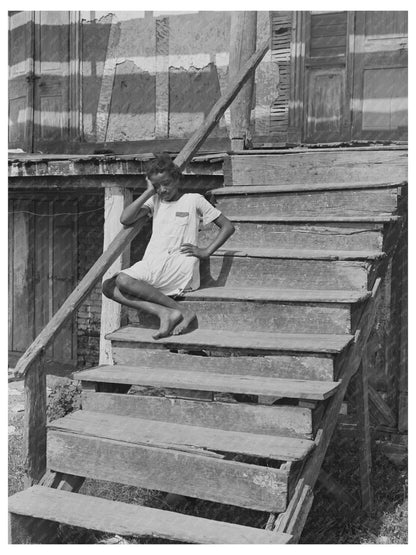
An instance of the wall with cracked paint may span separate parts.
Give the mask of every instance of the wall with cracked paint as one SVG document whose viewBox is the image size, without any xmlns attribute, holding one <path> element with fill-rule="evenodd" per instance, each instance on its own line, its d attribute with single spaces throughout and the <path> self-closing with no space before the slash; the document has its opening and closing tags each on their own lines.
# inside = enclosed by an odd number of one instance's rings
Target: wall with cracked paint
<svg viewBox="0 0 416 555">
<path fill-rule="evenodd" d="M 99 142 L 149 140 L 164 138 L 187 138 L 199 126 L 228 84 L 229 39 L 231 16 L 230 12 L 122 12 L 106 13 L 82 12 L 82 128 L 84 142 Z M 267 54 L 256 72 L 255 98 L 253 104 L 253 134 L 267 134 L 269 130 L 270 106 L 277 96 L 278 69 Z M 270 33 L 269 12 L 258 12 L 258 44 Z M 228 111 L 212 133 L 211 137 L 228 137 L 229 113 Z"/>
</svg>

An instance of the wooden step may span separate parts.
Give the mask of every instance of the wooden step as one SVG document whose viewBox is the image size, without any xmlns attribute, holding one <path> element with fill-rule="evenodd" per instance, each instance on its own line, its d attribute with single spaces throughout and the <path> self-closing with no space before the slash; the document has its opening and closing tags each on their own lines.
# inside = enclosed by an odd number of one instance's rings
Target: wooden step
<svg viewBox="0 0 416 555">
<path fill-rule="evenodd" d="M 306 222 L 277 222 L 243 221 L 235 223 L 235 233 L 227 242 L 227 249 L 236 250 L 249 248 L 270 249 L 274 248 L 287 249 L 337 250 L 348 251 L 383 251 L 383 239 L 384 227 L 383 223 L 322 222 L 318 223 Z M 210 244 L 216 236 L 218 228 L 213 223 L 199 233 L 199 245 L 204 246 Z"/>
<path fill-rule="evenodd" d="M 74 378 L 83 381 L 127 384 L 134 385 L 145 385 L 157 387 L 178 388 L 205 391 L 246 394 L 316 400 L 324 400 L 333 394 L 338 386 L 338 382 L 332 382 L 301 380 L 290 380 L 244 375 L 229 375 L 218 373 L 201 372 L 162 367 L 155 365 L 144 367 L 118 366 L 101 366 L 91 369 L 75 373 Z"/>
<path fill-rule="evenodd" d="M 334 360 L 332 354 L 318 353 L 302 353 L 288 354 L 281 352 L 266 355 L 261 351 L 255 356 L 247 355 L 246 351 L 209 348 L 209 354 L 218 356 L 200 356 L 205 353 L 192 346 L 190 350 L 199 354 L 168 352 L 169 345 L 159 347 L 156 342 L 147 348 L 138 342 L 113 340 L 111 344 L 114 364 L 136 366 L 154 364 L 181 369 L 189 369 L 200 372 L 208 372 L 243 375 L 254 375 L 264 377 L 276 377 L 284 379 L 304 379 L 330 381 L 334 379 Z"/>
<path fill-rule="evenodd" d="M 291 535 L 274 532 L 162 510 L 105 499 L 39 486 L 32 487 L 16 494 L 9 498 L 9 511 L 18 527 L 19 522 L 18 515 L 31 517 L 102 532 L 124 536 L 153 537 L 185 543 L 202 544 L 245 544 L 290 543 Z"/>
<path fill-rule="evenodd" d="M 352 290 L 331 290 L 327 291 L 319 290 L 297 289 L 291 289 L 235 287 L 206 287 L 184 294 L 182 298 L 188 300 L 203 300 L 244 301 L 283 302 L 306 303 L 349 304 L 362 302 L 370 296 L 370 292 L 363 292 Z"/>
<path fill-rule="evenodd" d="M 367 181 L 371 183 L 399 182 L 407 180 L 407 169 L 408 161 L 407 146 L 402 149 L 368 149 L 354 150 L 337 148 L 331 149 L 299 151 L 295 150 L 272 154 L 230 155 L 224 162 L 224 184 L 228 186 L 265 185 L 285 185 L 303 183 L 339 183 L 360 182 Z"/>
<path fill-rule="evenodd" d="M 304 439 L 251 434 L 175 424 L 81 410 L 49 424 L 48 428 L 47 449 L 47 465 L 51 470 L 101 480 L 115 481 L 119 483 L 182 495 L 264 511 L 280 512 L 286 509 L 288 490 L 288 468 L 280 468 L 279 457 L 283 460 L 301 460 L 314 448 L 314 442 Z M 242 457 L 265 457 L 266 466 L 231 460 L 237 456 Z"/>
<path fill-rule="evenodd" d="M 360 182 L 349 182 L 333 183 L 329 182 L 313 183 L 306 182 L 302 183 L 279 184 L 271 185 L 239 186 L 226 186 L 209 191 L 216 196 L 243 195 L 270 193 L 275 193 L 302 192 L 325 191 L 353 190 L 366 189 L 382 189 L 399 188 L 407 186 L 407 181 L 373 182 L 362 181 Z"/>
<path fill-rule="evenodd" d="M 278 187 L 269 187 L 270 191 L 264 187 L 255 187 L 223 188 L 229 193 L 216 193 L 217 203 L 216 207 L 231 219 L 237 220 L 240 214 L 253 215 L 260 215 L 265 218 L 321 218 L 325 217 L 334 221 L 347 217 L 353 222 L 352 218 L 371 218 L 396 214 L 398 207 L 399 195 L 398 186 L 391 187 L 343 189 L 337 188 L 321 190 L 300 189 L 286 192 L 278 191 Z M 239 193 L 232 190 L 237 189 Z"/>
<path fill-rule="evenodd" d="M 200 267 L 201 283 L 202 287 L 224 286 L 233 287 L 255 286 L 267 288 L 274 287 L 284 289 L 295 289 L 354 290 L 365 291 L 371 289 L 375 269 L 379 263 L 382 253 L 378 252 L 379 258 L 366 258 L 360 259 L 357 251 L 346 253 L 344 259 L 341 252 L 340 259 L 326 251 L 316 251 L 315 258 L 313 251 L 301 251 L 295 252 L 290 249 L 248 249 L 242 250 L 223 249 L 217 252 L 207 260 L 201 261 Z"/>
<path fill-rule="evenodd" d="M 244 455 L 269 459 L 287 461 L 303 460 L 314 447 L 314 441 L 301 439 L 234 432 L 155 421 L 80 410 L 52 422 L 47 426 L 50 432 L 55 431 L 86 435 L 98 438 L 121 441 L 131 444 L 142 446 L 150 446 L 171 451 L 184 451 L 196 453 L 200 455 L 220 452 Z"/>
<path fill-rule="evenodd" d="M 140 395 L 135 387 L 134 394 L 122 394 L 111 392 L 111 384 L 102 382 L 98 383 L 82 382 L 82 406 L 83 410 L 161 421 L 200 427 L 216 428 L 223 430 L 312 439 L 319 422 L 320 411 L 313 408 L 286 404 L 272 405 L 232 401 L 228 395 L 225 401 L 223 394 L 212 394 L 213 399 L 203 403 L 198 399 L 189 399 L 189 391 L 158 389 L 149 394 L 149 387 Z"/>
<path fill-rule="evenodd" d="M 132 326 L 126 326 L 106 335 L 106 338 L 116 342 L 140 343 L 142 347 L 198 350 L 209 349 L 224 349 L 228 351 L 236 350 L 248 353 L 255 352 L 267 354 L 290 353 L 313 353 L 338 354 L 352 341 L 353 335 L 343 334 L 281 334 L 250 331 L 251 332 L 237 332 L 225 330 L 197 329 L 189 333 L 177 336 L 172 336 L 156 340 L 152 338 L 153 330 Z"/>
<path fill-rule="evenodd" d="M 367 298 L 369 294 L 355 291 L 290 290 L 213 287 L 201 289 L 185 295 L 180 303 L 197 314 L 199 327 L 206 329 L 232 329 L 236 331 L 260 331 L 284 333 L 353 333 L 361 310 L 359 304 Z M 159 320 L 156 316 L 131 308 L 128 312 L 129 323 L 155 329 L 159 328 Z"/>
<path fill-rule="evenodd" d="M 275 215 L 242 213 L 238 213 L 229 217 L 234 222 L 261 223 L 290 223 L 295 222 L 312 224 L 327 223 L 361 223 L 365 224 L 370 223 L 387 223 L 399 221 L 401 217 L 397 215 L 386 214 L 386 215 L 330 215 L 322 214 L 313 216 L 309 215 Z"/>
</svg>

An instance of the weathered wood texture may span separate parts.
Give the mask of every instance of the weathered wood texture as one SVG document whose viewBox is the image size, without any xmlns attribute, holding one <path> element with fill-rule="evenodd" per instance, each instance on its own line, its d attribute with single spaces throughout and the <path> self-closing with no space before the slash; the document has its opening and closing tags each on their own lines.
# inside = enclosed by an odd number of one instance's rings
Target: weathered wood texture
<svg viewBox="0 0 416 555">
<path fill-rule="evenodd" d="M 313 249 L 382 251 L 383 245 L 383 225 L 376 223 L 372 224 L 346 223 L 282 223 L 251 222 L 247 221 L 235 223 L 235 233 L 227 242 L 228 249 L 249 247 L 291 249 Z M 201 246 L 205 246 L 213 240 L 215 232 L 215 224 L 211 224 L 200 232 L 199 241 Z"/>
<path fill-rule="evenodd" d="M 371 513 L 373 509 L 373 492 L 371 480 L 372 462 L 370 427 L 370 416 L 368 402 L 368 369 L 366 365 L 365 356 L 361 363 L 360 368 L 355 377 L 358 433 L 360 476 L 361 496 L 362 508 L 366 513 Z"/>
<path fill-rule="evenodd" d="M 43 355 L 38 355 L 31 367 L 25 378 L 24 390 L 25 394 L 24 433 L 24 451 L 26 476 L 25 483 L 26 487 L 38 482 L 46 471 L 46 406 L 47 402 L 46 381 L 46 375 Z"/>
<path fill-rule="evenodd" d="M 225 185 L 268 185 L 302 183 L 313 183 L 356 182 L 362 181 L 364 175 L 369 182 L 386 182 L 407 180 L 407 149 L 388 151 L 382 151 L 367 149 L 350 152 L 346 150 L 321 152 L 317 151 L 300 153 L 293 151 L 288 155 L 234 155 L 227 159 L 224 165 L 224 177 Z"/>
<path fill-rule="evenodd" d="M 196 312 L 199 326 L 204 329 L 233 329 L 233 331 L 247 331 L 251 330 L 284 333 L 333 333 L 340 334 L 352 332 L 351 311 L 349 305 L 330 303 L 308 303 L 262 302 L 226 301 L 196 301 L 181 301 L 181 305 Z M 139 325 L 146 328 L 159 329 L 159 319 L 142 311 L 128 310 L 128 324 Z"/>
<path fill-rule="evenodd" d="M 268 193 L 255 193 L 225 196 L 219 196 L 216 207 L 229 217 L 237 216 L 242 213 L 255 215 L 261 213 L 264 217 L 283 216 L 331 216 L 369 216 L 389 214 L 395 214 L 397 209 L 397 188 L 372 188 L 367 190 L 361 189 L 302 192 L 278 193 L 274 192 Z"/>
<path fill-rule="evenodd" d="M 202 403 L 198 401 L 139 395 L 130 395 L 124 396 L 108 393 L 97 393 L 83 390 L 82 399 L 82 410 L 101 412 L 123 416 L 136 417 L 200 427 L 216 428 L 224 430 L 274 435 L 283 435 L 311 439 L 312 435 L 312 410 L 293 406 L 275 406 L 271 407 L 244 403 L 216 402 Z"/>
<path fill-rule="evenodd" d="M 213 544 L 234 544 L 245 543 L 261 544 L 290 543 L 290 534 L 278 534 L 259 529 L 212 520 L 114 501 L 71 493 L 51 490 L 37 486 L 11 497 L 9 509 L 13 515 L 24 514 L 69 525 L 125 536 L 154 537 L 186 543 Z"/>
<path fill-rule="evenodd" d="M 114 364 L 145 366 L 149 364 L 159 364 L 169 366 L 173 368 L 194 370 L 200 372 L 220 372 L 225 374 L 252 375 L 268 377 L 321 380 L 333 381 L 334 371 L 333 358 L 329 355 L 309 355 L 305 353 L 300 353 L 296 355 L 287 355 L 283 353 L 278 355 L 252 356 L 245 356 L 237 351 L 232 354 L 235 356 L 226 356 L 226 352 L 219 356 L 213 356 L 215 353 L 210 352 L 212 356 L 195 356 L 187 354 L 173 353 L 164 350 L 148 348 L 142 348 L 138 345 L 133 343 L 125 343 L 115 341 L 113 347 Z"/>
<path fill-rule="evenodd" d="M 341 352 L 352 339 L 352 335 L 322 334 L 283 334 L 260 332 L 236 332 L 220 330 L 209 330 L 199 329 L 181 336 L 172 336 L 156 340 L 152 339 L 152 330 L 130 326 L 126 326 L 109 335 L 108 338 L 116 341 L 139 342 L 143 347 L 160 348 L 182 348 L 213 349 L 219 348 L 230 350 L 236 348 L 242 351 L 253 351 L 264 352 L 268 354 L 281 352 L 316 353 L 336 354 Z"/>
<path fill-rule="evenodd" d="M 52 432 L 48 439 L 48 463 L 51 468 L 96 479 L 114 481 L 121 483 L 180 494 L 254 509 L 280 511 L 286 507 L 287 474 L 276 469 L 223 460 L 219 458 L 188 453 L 183 451 L 170 451 L 162 448 L 140 446 L 117 440 L 102 439 L 61 432 Z"/>
<path fill-rule="evenodd" d="M 258 457 L 263 457 L 278 460 L 302 460 L 315 445 L 312 441 L 294 438 L 268 436 L 182 425 L 121 416 L 98 413 L 81 410 L 53 422 L 48 426 L 48 437 L 55 432 L 66 432 L 96 438 L 108 439 L 136 445 L 142 447 L 147 446 L 156 447 L 169 451 L 185 451 L 200 455 L 218 452 L 233 453 Z"/>
<path fill-rule="evenodd" d="M 276 378 L 257 377 L 248 375 L 244 376 L 207 372 L 200 372 L 193 370 L 182 370 L 150 364 L 146 367 L 116 366 L 100 366 L 96 368 L 75 373 L 74 378 L 82 381 L 130 384 L 174 388 L 181 387 L 198 390 L 236 393 L 319 400 L 323 400 L 332 395 L 337 386 L 337 382 L 330 382 L 303 380 L 284 380 Z"/>
<path fill-rule="evenodd" d="M 122 189 L 114 185 L 113 187 L 107 187 L 105 191 L 104 220 L 104 241 L 103 250 L 105 251 L 111 242 L 123 228 L 120 219 L 121 214 L 125 207 L 131 203 L 133 199 L 132 190 Z M 105 339 L 106 334 L 120 327 L 121 323 L 122 309 L 121 305 L 107 298 L 103 294 L 102 298 L 100 328 L 100 364 L 112 364 L 111 342 Z M 103 276 L 103 280 L 117 273 L 123 268 L 129 266 L 130 258 L 130 248 L 128 246 L 121 255 L 110 267 Z"/>
<path fill-rule="evenodd" d="M 278 253 L 274 258 L 267 258 L 233 255 L 231 250 L 230 254 L 222 256 L 213 256 L 209 259 L 201 262 L 200 269 L 202 287 L 226 286 L 231 287 L 261 287 L 291 289 L 301 289 L 338 290 L 343 289 L 364 291 L 368 289 L 370 280 L 370 262 L 356 261 L 285 258 L 280 258 Z"/>
<path fill-rule="evenodd" d="M 256 48 L 257 24 L 257 11 L 232 11 L 231 15 L 230 42 L 229 78 L 233 79 L 243 65 L 253 54 Z M 250 127 L 250 120 L 254 87 L 254 75 L 252 75 L 236 97 L 230 108 L 230 135 L 232 149 L 234 145 L 233 140 L 238 139 L 242 139 L 243 145 L 247 140 L 251 138 Z"/>
</svg>

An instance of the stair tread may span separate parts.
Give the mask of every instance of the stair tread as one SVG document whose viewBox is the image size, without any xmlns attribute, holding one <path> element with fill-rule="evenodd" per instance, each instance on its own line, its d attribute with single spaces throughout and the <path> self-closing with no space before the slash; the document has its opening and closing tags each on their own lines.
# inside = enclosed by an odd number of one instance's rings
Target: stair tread
<svg viewBox="0 0 416 555">
<path fill-rule="evenodd" d="M 361 302 L 368 298 L 371 293 L 353 290 L 318 290 L 292 289 L 236 287 L 219 287 L 203 287 L 183 295 L 183 299 L 196 299 L 200 300 L 207 299 L 230 300 L 255 301 L 277 301 L 300 302 L 341 303 L 354 303 Z"/>
<path fill-rule="evenodd" d="M 217 452 L 234 453 L 262 458 L 288 461 L 303 460 L 316 444 L 311 440 L 288 437 L 282 437 L 199 427 L 111 414 L 80 410 L 52 422 L 48 426 L 49 431 L 60 431 L 109 440 L 164 449 L 171 451 L 185 451 L 200 455 L 211 455 Z"/>
<path fill-rule="evenodd" d="M 228 393 L 237 393 L 319 400 L 324 400 L 333 394 L 338 386 L 339 382 L 333 382 L 271 378 L 251 375 L 238 375 L 222 374 L 218 372 L 198 372 L 197 369 L 178 370 L 156 364 L 150 364 L 146 366 L 137 367 L 124 365 L 106 366 L 100 366 L 79 372 L 74 373 L 74 378 L 83 381 L 130 384 L 174 388 L 182 388 L 203 391 L 212 391 Z M 223 360 L 225 366 L 228 360 Z"/>
<path fill-rule="evenodd" d="M 294 249 L 265 248 L 249 247 L 243 247 L 234 249 L 227 248 L 219 249 L 211 256 L 218 256 L 222 257 L 227 256 L 243 257 L 266 258 L 303 259 L 330 260 L 372 260 L 386 257 L 385 253 L 378 251 L 331 250 Z"/>
<path fill-rule="evenodd" d="M 286 215 L 282 216 L 276 215 L 271 215 L 241 214 L 229 214 L 228 212 L 227 217 L 232 221 L 239 222 L 277 223 L 308 223 L 312 224 L 319 223 L 385 223 L 397 221 L 401 219 L 401 216 L 388 214 L 380 215 L 374 215 L 372 214 L 355 216 L 337 215 L 321 215 L 317 216 L 309 215 L 296 216 L 292 215 Z"/>
<path fill-rule="evenodd" d="M 80 494 L 36 485 L 17 493 L 9 498 L 9 511 L 15 514 L 29 516 L 80 527 L 125 536 L 148 536 L 188 543 L 207 544 L 236 544 L 241 543 L 254 544 L 289 543 L 293 536 L 283 533 L 279 533 L 193 516 Z"/>
<path fill-rule="evenodd" d="M 407 182 L 404 181 L 400 182 L 388 182 L 384 183 L 370 182 L 329 183 L 307 183 L 276 185 L 258 185 L 236 186 L 231 186 L 219 188 L 209 191 L 217 196 L 226 195 L 238 195 L 251 194 L 274 193 L 301 192 L 309 192 L 329 190 L 340 190 L 380 188 L 388 188 L 404 186 Z"/>
<path fill-rule="evenodd" d="M 200 328 L 186 334 L 154 340 L 152 336 L 154 330 L 132 326 L 126 326 L 106 335 L 106 339 L 125 342 L 136 342 L 156 345 L 173 346 L 177 348 L 190 348 L 194 347 L 203 348 L 232 348 L 246 350 L 273 351 L 302 352 L 325 353 L 336 354 L 342 351 L 354 337 L 352 335 L 344 334 L 285 334 L 266 332 L 217 330 Z"/>
</svg>

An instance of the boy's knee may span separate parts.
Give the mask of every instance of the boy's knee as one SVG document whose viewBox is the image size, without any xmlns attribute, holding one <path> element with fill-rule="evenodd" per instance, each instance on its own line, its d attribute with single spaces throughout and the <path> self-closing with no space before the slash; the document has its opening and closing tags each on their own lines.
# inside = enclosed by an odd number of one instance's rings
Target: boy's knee
<svg viewBox="0 0 416 555">
<path fill-rule="evenodd" d="M 131 279 L 128 275 L 121 273 L 115 277 L 115 283 L 119 289 L 124 289 L 128 286 Z"/>
<path fill-rule="evenodd" d="M 104 281 L 102 285 L 102 291 L 103 295 L 110 299 L 113 297 L 113 293 L 116 282 L 114 277 L 113 277 Z"/>
</svg>

